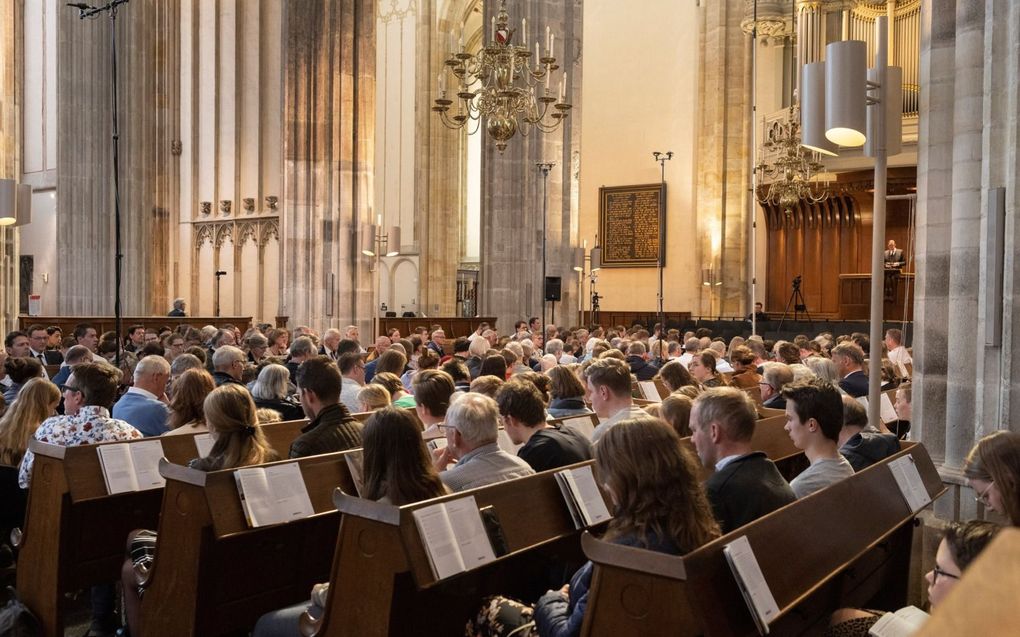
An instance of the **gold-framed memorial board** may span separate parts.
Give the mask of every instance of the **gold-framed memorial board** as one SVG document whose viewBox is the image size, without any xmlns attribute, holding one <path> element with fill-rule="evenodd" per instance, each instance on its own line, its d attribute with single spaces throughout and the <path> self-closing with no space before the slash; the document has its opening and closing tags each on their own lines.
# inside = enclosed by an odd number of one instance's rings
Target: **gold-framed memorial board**
<svg viewBox="0 0 1020 637">
<path fill-rule="evenodd" d="M 602 268 L 612 268 L 657 267 L 659 260 L 660 243 L 665 240 L 664 208 L 665 196 L 665 183 L 608 187 L 600 187 L 599 200 L 599 232 L 602 250 Z"/>
</svg>

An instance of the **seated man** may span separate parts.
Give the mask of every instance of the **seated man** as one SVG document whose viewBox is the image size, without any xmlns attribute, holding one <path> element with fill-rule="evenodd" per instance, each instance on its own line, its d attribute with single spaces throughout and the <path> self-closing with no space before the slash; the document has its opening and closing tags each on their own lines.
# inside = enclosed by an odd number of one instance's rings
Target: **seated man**
<svg viewBox="0 0 1020 637">
<path fill-rule="evenodd" d="M 445 422 L 441 427 L 445 428 L 447 445 L 433 452 L 433 463 L 443 482 L 453 491 L 460 491 L 530 475 L 535 472 L 525 461 L 500 449 L 497 442 L 499 413 L 496 401 L 483 395 L 470 393 L 464 395 L 448 409 Z M 456 465 L 448 469 L 448 465 L 454 461 Z"/>
<path fill-rule="evenodd" d="M 506 433 L 514 444 L 523 445 L 518 451 L 518 457 L 524 460 L 537 472 L 560 467 L 592 459 L 591 445 L 584 435 L 572 428 L 553 426 L 546 421 L 545 406 L 541 393 L 533 383 L 525 380 L 506 382 L 497 393 L 496 400 Z"/>
<path fill-rule="evenodd" d="M 286 367 L 290 373 L 291 380 L 295 379 L 299 368 L 302 363 L 316 355 L 316 347 L 313 340 L 307 336 L 302 336 L 294 340 L 290 346 L 289 353 L 289 357 L 286 363 Z"/>
<path fill-rule="evenodd" d="M 764 452 L 752 450 L 751 441 L 757 421 L 757 413 L 753 402 L 745 392 L 735 388 L 709 388 L 695 400 L 690 417 L 691 441 L 704 466 L 714 470 L 705 485 L 713 511 L 723 533 L 727 533 L 794 501 L 796 497 L 790 486 Z"/>
<path fill-rule="evenodd" d="M 898 367 L 913 363 L 912 358 L 906 347 L 902 344 L 903 338 L 903 332 L 898 329 L 892 328 L 886 331 L 884 342 L 888 350 L 888 357 L 891 362 Z"/>
<path fill-rule="evenodd" d="M 900 448 L 896 434 L 868 431 L 868 418 L 864 406 L 854 398 L 843 396 L 843 405 L 844 423 L 838 439 L 839 451 L 857 472 L 877 462 L 898 452 Z"/>
<path fill-rule="evenodd" d="M 343 451 L 361 446 L 362 423 L 352 418 L 347 408 L 339 402 L 341 381 L 340 372 L 335 363 L 326 356 L 313 356 L 301 364 L 296 375 L 296 382 L 302 407 L 310 422 L 301 430 L 301 434 L 291 444 L 289 456 L 295 458 Z"/>
<path fill-rule="evenodd" d="M 223 345 L 214 351 L 212 355 L 213 377 L 217 387 L 227 384 L 235 383 L 244 386 L 241 381 L 243 374 L 246 355 L 242 350 L 231 345 Z"/>
<path fill-rule="evenodd" d="M 647 360 L 648 356 L 645 344 L 639 341 L 635 341 L 628 347 L 626 361 L 630 368 L 631 373 L 640 381 L 645 381 L 653 379 L 658 372 L 658 368 Z"/>
<path fill-rule="evenodd" d="M 584 371 L 588 394 L 593 410 L 598 415 L 600 422 L 593 432 L 592 439 L 593 445 L 609 429 L 625 419 L 643 417 L 647 417 L 647 412 L 633 404 L 631 389 L 631 375 L 629 366 L 623 361 L 613 358 L 601 358 L 592 362 Z"/>
<path fill-rule="evenodd" d="M 158 436 L 166 432 L 169 409 L 166 399 L 166 388 L 170 375 L 170 364 L 162 356 L 146 356 L 140 360 L 135 368 L 133 376 L 133 384 L 114 406 L 113 417 L 128 422 L 146 436 Z"/>
<path fill-rule="evenodd" d="M 442 435 L 437 426 L 441 424 L 446 417 L 453 395 L 456 390 L 454 380 L 447 372 L 433 369 L 419 371 L 413 378 L 412 383 L 414 395 L 416 401 L 415 410 L 425 429 L 425 437 L 434 438 Z"/>
<path fill-rule="evenodd" d="M 786 402 L 787 423 L 785 428 L 796 447 L 804 451 L 811 465 L 792 481 L 791 486 L 799 499 L 842 479 L 853 475 L 854 469 L 838 451 L 837 441 L 843 424 L 843 407 L 842 398 L 837 388 L 827 381 L 817 378 L 787 385 L 782 392 Z"/>
<path fill-rule="evenodd" d="M 358 412 L 360 408 L 357 397 L 364 384 L 365 372 L 365 363 L 360 353 L 344 353 L 339 359 L 338 364 L 342 380 L 340 396 L 340 401 L 351 412 Z"/>
<path fill-rule="evenodd" d="M 762 406 L 771 409 L 786 409 L 786 403 L 781 392 L 784 387 L 793 381 L 793 371 L 786 363 L 770 362 L 763 365 L 762 380 L 758 383 L 761 390 Z"/>
<path fill-rule="evenodd" d="M 845 342 L 836 346 L 832 351 L 832 360 L 835 364 L 840 378 L 839 385 L 847 394 L 855 398 L 868 395 L 869 385 L 869 379 L 863 370 L 864 360 L 864 352 L 860 346 L 851 342 Z"/>
</svg>

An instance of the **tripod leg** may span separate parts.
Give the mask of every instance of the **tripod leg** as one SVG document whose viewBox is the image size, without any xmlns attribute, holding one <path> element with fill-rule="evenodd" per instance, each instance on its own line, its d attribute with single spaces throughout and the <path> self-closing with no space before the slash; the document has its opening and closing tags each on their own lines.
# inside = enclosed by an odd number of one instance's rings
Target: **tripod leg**
<svg viewBox="0 0 1020 637">
<path fill-rule="evenodd" d="M 784 322 L 788 315 L 791 305 L 794 305 L 796 296 L 798 294 L 798 290 L 796 288 L 791 295 L 789 299 L 783 314 L 779 323 L 778 330 L 781 331 Z M 795 321 L 796 319 L 796 312 L 795 314 Z"/>
<path fill-rule="evenodd" d="M 804 311 L 808 321 L 812 321 L 812 320 L 808 311 L 806 301 L 803 296 L 802 292 L 798 289 L 796 292 L 799 300 L 800 305 L 802 305 L 805 309 Z"/>
</svg>

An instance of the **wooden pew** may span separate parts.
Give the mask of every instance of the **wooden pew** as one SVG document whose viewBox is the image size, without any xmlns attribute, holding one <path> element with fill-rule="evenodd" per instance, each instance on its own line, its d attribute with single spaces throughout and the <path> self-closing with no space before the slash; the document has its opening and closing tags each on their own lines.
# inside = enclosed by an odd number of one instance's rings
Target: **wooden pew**
<svg viewBox="0 0 1020 637">
<path fill-rule="evenodd" d="M 159 524 L 159 536 L 153 569 L 143 578 L 147 587 L 141 606 L 141 634 L 147 637 L 160 636 L 219 635 L 248 632 L 263 613 L 308 599 L 313 584 L 328 580 L 340 518 L 331 498 L 337 487 L 354 493 L 354 485 L 344 456 L 352 451 L 282 461 L 299 463 L 315 514 L 308 518 L 265 527 L 249 528 L 240 501 L 233 470 L 202 472 L 162 461 L 160 471 L 167 480 Z"/>
<path fill-rule="evenodd" d="M 407 506 L 399 507 L 353 498 L 339 491 L 334 498 L 342 517 L 325 612 L 318 622 L 303 621 L 302 634 L 319 636 L 448 635 L 463 634 L 465 621 L 476 613 L 485 594 L 510 594 L 525 589 L 530 578 L 554 562 L 579 564 L 578 537 L 552 470 L 519 479 L 495 484 Z M 411 512 L 418 508 L 472 495 L 480 509 L 492 505 L 501 523 L 510 553 L 484 566 L 437 582 Z M 552 584 L 544 580 L 541 593 Z"/>
<path fill-rule="evenodd" d="M 602 542 L 586 534 L 582 540 L 586 555 L 596 564 L 582 634 L 587 637 L 607 635 L 705 635 L 710 637 L 759 634 L 723 553 L 723 546 L 741 536 L 747 536 L 781 613 L 769 626 L 776 635 L 817 635 L 824 629 L 832 611 L 841 606 L 896 609 L 905 604 L 914 514 L 905 501 L 887 464 L 892 460 L 911 455 L 932 500 L 946 491 L 924 446 L 905 442 L 901 452 L 847 479 L 778 510 L 684 556 L 668 556 Z"/>
<path fill-rule="evenodd" d="M 16 531 L 18 550 L 17 587 L 21 600 L 39 617 L 46 635 L 63 634 L 63 593 L 96 584 L 119 581 L 127 534 L 137 528 L 155 528 L 158 522 L 163 489 L 108 495 L 97 449 L 102 444 L 65 447 L 32 440 L 29 447 L 35 456 L 23 530 Z M 198 455 L 192 434 L 159 437 L 165 456 L 175 464 L 185 464 Z M 291 421 L 264 425 L 263 430 L 274 449 L 282 448 L 284 457 L 294 437 L 306 421 Z"/>
</svg>

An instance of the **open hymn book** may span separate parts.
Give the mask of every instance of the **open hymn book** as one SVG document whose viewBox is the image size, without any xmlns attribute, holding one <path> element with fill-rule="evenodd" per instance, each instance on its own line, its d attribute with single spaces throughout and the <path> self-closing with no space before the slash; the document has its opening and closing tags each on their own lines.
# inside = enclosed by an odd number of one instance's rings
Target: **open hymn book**
<svg viewBox="0 0 1020 637">
<path fill-rule="evenodd" d="M 147 440 L 130 443 L 107 444 L 96 447 L 108 493 L 113 494 L 160 488 L 165 487 L 165 479 L 159 474 L 159 462 L 164 455 L 160 440 Z"/>
<path fill-rule="evenodd" d="M 413 516 L 430 561 L 433 573 L 437 579 L 443 579 L 495 560 L 495 555 L 473 495 L 413 510 Z"/>
<path fill-rule="evenodd" d="M 769 623 L 779 615 L 779 608 L 761 570 L 750 544 L 746 536 L 741 536 L 724 546 L 723 552 L 760 634 L 765 635 L 769 633 Z"/>
<path fill-rule="evenodd" d="M 580 529 L 592 526 L 611 519 L 612 515 L 610 514 L 596 482 L 590 464 L 573 469 L 567 469 L 557 472 L 555 475 L 576 528 Z"/>
<path fill-rule="evenodd" d="M 662 400 L 657 387 L 654 381 L 639 381 L 638 384 L 639 389 L 645 399 L 661 404 Z"/>
<path fill-rule="evenodd" d="M 308 494 L 298 462 L 284 464 L 236 469 L 234 473 L 242 505 L 249 525 L 255 527 L 270 525 L 308 517 L 315 513 Z"/>
</svg>

